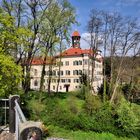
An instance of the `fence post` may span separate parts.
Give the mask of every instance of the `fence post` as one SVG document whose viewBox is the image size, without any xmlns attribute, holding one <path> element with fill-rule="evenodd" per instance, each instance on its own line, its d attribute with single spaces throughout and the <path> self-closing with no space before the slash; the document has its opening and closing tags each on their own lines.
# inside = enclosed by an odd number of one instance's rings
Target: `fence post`
<svg viewBox="0 0 140 140">
<path fill-rule="evenodd" d="M 15 133 L 15 108 L 14 110 L 15 105 L 15 101 L 16 99 L 19 103 L 19 96 L 17 95 L 13 95 L 9 97 L 9 129 L 10 133 Z"/>
</svg>

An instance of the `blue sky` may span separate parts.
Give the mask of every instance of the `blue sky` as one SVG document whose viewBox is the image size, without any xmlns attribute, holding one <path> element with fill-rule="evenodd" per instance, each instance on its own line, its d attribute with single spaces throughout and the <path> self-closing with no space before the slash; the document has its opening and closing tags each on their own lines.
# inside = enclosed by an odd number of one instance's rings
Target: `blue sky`
<svg viewBox="0 0 140 140">
<path fill-rule="evenodd" d="M 87 23 L 89 19 L 89 14 L 91 9 L 96 9 L 110 11 L 115 11 L 119 12 L 123 15 L 125 16 L 140 17 L 140 0 L 69 0 L 69 1 L 76 9 L 77 19 L 80 24 L 80 26 L 73 26 L 73 30 L 77 29 L 81 34 L 87 32 L 86 27 Z"/>
</svg>

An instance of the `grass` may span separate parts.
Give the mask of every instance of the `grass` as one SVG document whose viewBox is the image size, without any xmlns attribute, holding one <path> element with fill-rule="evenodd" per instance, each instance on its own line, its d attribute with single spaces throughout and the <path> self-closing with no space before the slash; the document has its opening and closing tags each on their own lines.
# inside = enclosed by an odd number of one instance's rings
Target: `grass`
<svg viewBox="0 0 140 140">
<path fill-rule="evenodd" d="M 102 133 L 90 132 L 78 131 L 66 130 L 58 127 L 50 126 L 49 125 L 48 129 L 50 133 L 50 136 L 48 137 L 55 137 L 62 138 L 70 140 L 139 140 L 135 138 L 134 138 L 118 137 L 110 133 Z M 47 140 L 46 138 L 45 140 Z"/>
<path fill-rule="evenodd" d="M 91 129 L 88 129 L 89 122 L 83 118 L 79 120 L 79 117 L 75 119 L 75 115 L 76 116 L 82 112 L 83 114 L 83 107 L 85 103 L 85 101 L 77 97 L 75 93 L 62 93 L 55 95 L 51 95 L 49 96 L 45 93 L 41 93 L 41 102 L 39 102 L 39 92 L 36 92 L 32 91 L 25 98 L 26 103 L 30 113 L 29 118 L 29 119 L 34 120 L 41 120 L 47 129 L 48 134 L 49 132 L 49 137 L 55 137 L 62 138 L 70 140 L 139 140 L 136 138 L 129 138 L 116 136 L 112 134 L 111 133 L 112 133 L 116 134 L 113 129 L 110 129 L 104 132 L 103 131 L 98 131 L 97 127 L 94 129 L 92 128 L 93 131 L 87 131 Z M 139 115 L 140 117 L 139 105 L 131 104 L 132 108 L 138 117 Z M 96 133 L 97 132 L 102 132 L 104 133 Z M 93 128 L 95 126 L 92 123 Z M 108 131 L 111 130 L 110 133 Z M 80 123 L 83 122 L 82 124 Z M 75 128 L 76 125 L 76 130 Z"/>
</svg>

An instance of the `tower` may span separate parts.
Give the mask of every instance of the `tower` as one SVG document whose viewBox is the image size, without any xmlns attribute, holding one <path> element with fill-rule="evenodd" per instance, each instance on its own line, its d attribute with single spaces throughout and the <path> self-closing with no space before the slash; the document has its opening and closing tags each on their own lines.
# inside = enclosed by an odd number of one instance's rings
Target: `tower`
<svg viewBox="0 0 140 140">
<path fill-rule="evenodd" d="M 72 47 L 75 48 L 80 48 L 80 39 L 81 37 L 78 31 L 74 31 L 72 35 Z"/>
</svg>

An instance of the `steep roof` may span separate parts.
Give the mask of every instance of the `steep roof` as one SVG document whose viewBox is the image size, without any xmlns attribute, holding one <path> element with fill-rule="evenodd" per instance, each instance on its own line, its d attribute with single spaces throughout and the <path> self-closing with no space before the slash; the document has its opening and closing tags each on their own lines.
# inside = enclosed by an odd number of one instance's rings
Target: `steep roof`
<svg viewBox="0 0 140 140">
<path fill-rule="evenodd" d="M 46 61 L 46 65 L 51 64 L 49 63 L 55 64 L 56 62 L 56 58 L 63 57 L 79 56 L 81 56 L 85 54 L 92 56 L 93 52 L 94 53 L 91 49 L 87 49 L 75 48 L 72 47 L 66 50 L 60 55 L 58 55 L 50 59 L 49 56 Z M 34 58 L 32 61 L 32 65 L 42 65 L 43 64 L 43 60 L 40 56 L 39 58 Z M 103 58 L 101 57 L 99 58 L 97 58 L 96 61 L 101 62 L 103 61 Z"/>
<path fill-rule="evenodd" d="M 80 33 L 78 31 L 74 31 L 72 35 L 72 37 L 77 36 L 81 37 L 80 36 Z"/>
</svg>

